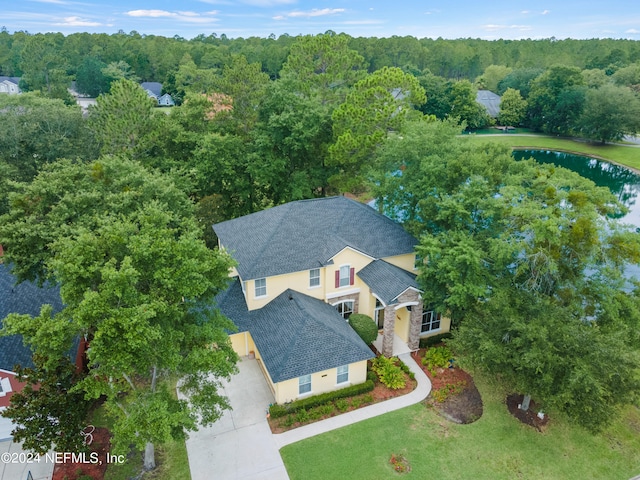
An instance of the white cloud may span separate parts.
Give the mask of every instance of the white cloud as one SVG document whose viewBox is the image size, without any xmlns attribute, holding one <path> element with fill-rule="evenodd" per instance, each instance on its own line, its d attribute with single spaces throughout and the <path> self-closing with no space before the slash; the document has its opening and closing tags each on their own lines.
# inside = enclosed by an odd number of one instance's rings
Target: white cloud
<svg viewBox="0 0 640 480">
<path fill-rule="evenodd" d="M 56 23 L 54 25 L 61 26 L 78 26 L 95 27 L 103 25 L 101 23 L 88 20 L 75 16 L 71 16 L 69 17 L 65 17 L 62 22 Z"/>
<path fill-rule="evenodd" d="M 325 8 L 323 9 L 314 9 L 307 11 L 303 11 L 297 10 L 281 15 L 274 16 L 273 19 L 278 20 L 282 20 L 286 18 L 309 18 L 329 15 L 333 15 L 345 12 L 345 9 L 341 8 Z"/>
<path fill-rule="evenodd" d="M 124 12 L 128 15 L 134 17 L 150 17 L 154 18 L 165 17 L 174 17 L 178 15 L 175 13 L 162 10 L 134 10 L 132 11 Z"/>
<path fill-rule="evenodd" d="M 546 15 L 550 13 L 550 10 L 545 10 L 541 12 L 542 15 Z"/>
<path fill-rule="evenodd" d="M 633 28 L 625 31 L 625 33 L 632 34 L 640 34 L 640 30 Z"/>
<path fill-rule="evenodd" d="M 190 23 L 197 23 L 204 24 L 219 21 L 211 15 L 217 15 L 218 11 L 210 11 L 203 14 L 190 11 L 184 11 L 172 12 L 164 10 L 159 10 L 155 9 L 153 10 L 136 10 L 125 12 L 126 15 L 139 18 L 143 17 L 154 18 L 170 18 Z"/>
</svg>

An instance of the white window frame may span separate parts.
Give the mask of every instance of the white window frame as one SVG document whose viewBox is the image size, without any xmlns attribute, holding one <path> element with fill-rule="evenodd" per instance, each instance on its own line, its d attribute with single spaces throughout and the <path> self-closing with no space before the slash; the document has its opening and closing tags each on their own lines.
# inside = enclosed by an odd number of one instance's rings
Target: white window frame
<svg viewBox="0 0 640 480">
<path fill-rule="evenodd" d="M 309 375 L 304 375 L 299 377 L 299 396 L 307 395 L 311 393 L 312 391 L 312 381 L 311 374 L 307 374 Z"/>
<path fill-rule="evenodd" d="M 356 313 L 355 310 L 355 300 L 349 299 L 347 300 L 341 301 L 331 305 L 336 308 L 336 309 L 341 316 L 347 321 L 350 315 Z M 351 305 L 350 309 L 351 311 L 347 313 L 349 316 L 345 317 L 344 306 L 344 305 L 348 303 L 352 304 Z M 342 310 L 338 307 L 343 306 Z"/>
<path fill-rule="evenodd" d="M 344 365 L 337 367 L 336 372 L 336 384 L 339 385 L 350 382 L 349 381 L 349 365 L 347 364 L 348 365 Z M 342 381 L 341 377 L 343 377 Z"/>
<path fill-rule="evenodd" d="M 267 295 L 267 290 L 266 277 L 262 277 L 264 278 L 255 279 L 254 282 L 254 296 L 255 298 L 259 298 L 266 297 Z M 261 285 L 258 284 L 258 282 L 261 282 Z M 265 293 L 260 293 L 263 291 Z"/>
<path fill-rule="evenodd" d="M 4 378 L 0 378 L 0 397 L 4 397 L 5 396 L 13 391 L 11 385 L 9 377 L 2 377 Z"/>
<path fill-rule="evenodd" d="M 422 314 L 421 327 L 421 334 L 435 332 L 440 330 L 442 321 L 441 314 L 436 312 L 433 310 L 424 310 Z M 437 328 L 433 328 L 434 323 L 438 324 Z M 429 317 L 427 322 L 424 320 Z M 427 329 L 424 327 L 427 326 Z"/>
<path fill-rule="evenodd" d="M 349 265 L 341 265 L 339 268 L 339 279 L 338 288 L 341 288 L 346 287 L 351 285 L 350 281 L 351 277 L 351 266 Z M 346 277 L 343 277 L 343 272 L 346 271 Z"/>
<path fill-rule="evenodd" d="M 315 268 L 317 269 L 310 269 L 309 272 L 309 288 L 317 288 L 321 286 L 320 268 Z"/>
</svg>

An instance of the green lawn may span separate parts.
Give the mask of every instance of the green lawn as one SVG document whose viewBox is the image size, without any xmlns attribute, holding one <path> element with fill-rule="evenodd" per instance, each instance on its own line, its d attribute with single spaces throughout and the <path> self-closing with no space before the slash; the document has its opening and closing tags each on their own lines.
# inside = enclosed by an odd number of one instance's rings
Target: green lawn
<svg viewBox="0 0 640 480">
<path fill-rule="evenodd" d="M 489 380 L 475 379 L 484 401 L 484 415 L 476 422 L 469 425 L 459 425 L 448 422 L 422 403 L 284 447 L 281 452 L 291 480 L 337 479 L 372 480 L 397 478 L 399 474 L 393 471 L 389 461 L 391 454 L 403 454 L 408 460 L 413 470 L 405 478 L 446 480 L 471 479 L 543 479 L 547 480 L 628 479 L 640 473 L 640 411 L 637 407 L 626 410 L 623 417 L 600 435 L 593 435 L 552 416 L 548 429 L 542 434 L 522 424 L 508 413 L 505 403 L 506 392 L 497 384 L 488 384 Z"/>
<path fill-rule="evenodd" d="M 640 148 L 631 146 L 611 145 L 605 145 L 595 144 L 563 138 L 544 136 L 514 135 L 511 134 L 503 136 L 469 135 L 463 135 L 459 137 L 471 142 L 494 142 L 501 143 L 516 148 L 534 148 L 554 150 L 573 152 L 597 157 L 614 162 L 640 170 Z"/>
</svg>

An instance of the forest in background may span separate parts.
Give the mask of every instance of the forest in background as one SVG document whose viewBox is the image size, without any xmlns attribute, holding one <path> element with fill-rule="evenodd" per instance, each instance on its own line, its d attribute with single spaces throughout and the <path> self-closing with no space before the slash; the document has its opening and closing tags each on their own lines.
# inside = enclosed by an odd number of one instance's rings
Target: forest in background
<svg viewBox="0 0 640 480">
<path fill-rule="evenodd" d="M 181 438 L 195 426 L 195 413 L 169 395 L 169 375 L 188 375 L 190 388 L 209 388 L 198 396 L 209 421 L 215 421 L 226 404 L 202 378 L 213 363 L 222 377 L 232 372 L 235 359 L 225 339 L 223 318 L 200 319 L 206 306 L 225 283 L 230 262 L 217 245 L 210 225 L 291 201 L 345 193 L 378 199 L 421 243 L 415 248 L 428 267 L 419 266 L 418 281 L 433 310 L 449 314 L 454 322 L 456 347 L 493 374 L 502 373 L 520 392 L 533 393 L 594 432 L 607 423 L 618 405 L 636 404 L 639 390 L 640 289 L 625 292 L 624 265 L 640 262 L 640 237 L 604 216 L 622 209 L 609 192 L 564 169 L 514 161 L 508 148 L 490 144 L 472 146 L 456 137 L 461 131 L 498 122 L 558 135 L 576 135 L 604 143 L 640 131 L 640 42 L 620 40 L 539 40 L 505 41 L 354 38 L 334 32 L 313 36 L 237 39 L 213 36 L 190 40 L 126 34 L 0 34 L 0 74 L 21 78 L 22 95 L 0 95 L 0 239 L 13 274 L 20 279 L 59 281 L 66 310 L 54 316 L 44 309 L 39 317 L 11 316 L 3 333 L 20 333 L 43 355 L 38 382 L 52 387 L 45 402 L 75 415 L 56 424 L 78 433 L 84 417 L 83 402 L 65 394 L 68 386 L 93 398 L 109 394 L 117 404 L 126 390 L 127 408 L 112 408 L 122 421 L 114 427 L 119 445 L 153 452 L 149 445 Z M 90 369 L 102 369 L 77 381 L 68 370 L 63 384 L 58 370 L 69 340 L 76 334 L 93 335 Z M 24 438 L 36 438 L 42 429 L 54 433 L 36 448 L 66 437 L 49 428 L 53 414 L 27 398 L 11 415 L 30 418 L 34 406 L 43 422 L 16 422 L 29 428 Z M 158 81 L 178 100 L 176 108 L 160 109 L 142 88 L 140 81 Z M 492 120 L 475 99 L 478 88 L 502 94 L 501 116 Z M 84 114 L 69 91 L 72 80 L 80 92 L 97 96 L 97 103 Z M 212 344 L 225 346 L 217 359 L 209 358 Z M 56 342 L 51 342 L 51 319 L 56 320 Z M 199 239 L 204 231 L 209 249 Z"/>
</svg>

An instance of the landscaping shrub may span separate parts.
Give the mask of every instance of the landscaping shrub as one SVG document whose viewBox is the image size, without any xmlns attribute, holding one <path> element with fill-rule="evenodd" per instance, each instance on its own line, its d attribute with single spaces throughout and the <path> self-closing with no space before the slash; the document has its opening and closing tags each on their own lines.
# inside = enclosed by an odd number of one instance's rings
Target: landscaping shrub
<svg viewBox="0 0 640 480">
<path fill-rule="evenodd" d="M 431 337 L 425 338 L 420 340 L 419 345 L 420 348 L 427 348 L 438 344 L 447 339 L 452 338 L 452 334 L 449 332 L 439 334 Z"/>
<path fill-rule="evenodd" d="M 425 355 L 422 362 L 433 375 L 437 368 L 446 368 L 449 364 L 449 360 L 453 358 L 453 354 L 449 348 L 445 345 L 436 347 L 432 347 L 426 350 Z"/>
<path fill-rule="evenodd" d="M 405 387 L 406 383 L 404 372 L 402 370 L 396 363 L 397 359 L 393 358 L 387 358 L 381 355 L 372 361 L 372 368 L 376 373 L 381 383 L 383 383 L 387 388 L 396 389 L 401 389 Z"/>
<path fill-rule="evenodd" d="M 349 407 L 349 403 L 347 400 L 343 399 L 337 399 L 335 403 L 337 409 L 341 412 L 345 412 Z"/>
<path fill-rule="evenodd" d="M 353 396 L 372 391 L 374 387 L 374 381 L 368 380 L 361 384 L 350 386 L 342 389 L 313 396 L 292 402 L 284 405 L 274 404 L 269 407 L 269 413 L 272 418 L 278 418 L 303 409 L 308 409 L 326 404 L 336 399 L 340 399 Z"/>
<path fill-rule="evenodd" d="M 376 340 L 378 333 L 378 329 L 376 324 L 371 317 L 363 314 L 352 314 L 349 318 L 349 323 L 351 326 L 367 345 L 371 344 Z"/>
</svg>

